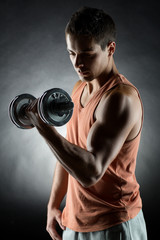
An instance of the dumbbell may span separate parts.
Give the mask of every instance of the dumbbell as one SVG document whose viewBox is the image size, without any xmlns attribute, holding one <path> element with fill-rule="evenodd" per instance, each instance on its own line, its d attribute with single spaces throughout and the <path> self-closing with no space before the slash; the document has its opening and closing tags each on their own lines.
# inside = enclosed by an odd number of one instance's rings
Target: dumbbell
<svg viewBox="0 0 160 240">
<path fill-rule="evenodd" d="M 39 98 L 37 107 L 40 118 L 47 124 L 54 126 L 61 126 L 65 124 L 69 121 L 72 116 L 74 105 L 71 99 L 71 98 L 67 92 L 59 88 L 53 88 L 43 93 L 43 95 Z M 25 112 L 29 104 L 36 99 L 33 95 L 29 94 L 25 93 L 27 94 L 22 94 L 15 97 L 11 102 L 9 106 L 9 115 L 10 119 L 18 128 L 25 129 L 30 129 L 34 127 L 31 123 Z"/>
</svg>

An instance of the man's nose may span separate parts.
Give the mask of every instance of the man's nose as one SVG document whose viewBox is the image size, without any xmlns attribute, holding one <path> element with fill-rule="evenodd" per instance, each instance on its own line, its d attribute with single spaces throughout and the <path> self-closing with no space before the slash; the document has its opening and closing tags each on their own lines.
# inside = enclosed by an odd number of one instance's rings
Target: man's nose
<svg viewBox="0 0 160 240">
<path fill-rule="evenodd" d="M 81 57 L 77 55 L 75 58 L 74 64 L 75 68 L 77 68 L 81 66 L 85 66 L 84 65 L 83 61 Z"/>
</svg>

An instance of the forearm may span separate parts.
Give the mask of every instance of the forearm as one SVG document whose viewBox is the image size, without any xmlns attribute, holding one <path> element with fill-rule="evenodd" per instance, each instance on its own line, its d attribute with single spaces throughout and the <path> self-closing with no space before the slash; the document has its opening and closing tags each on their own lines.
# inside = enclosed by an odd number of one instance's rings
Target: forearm
<svg viewBox="0 0 160 240">
<path fill-rule="evenodd" d="M 52 209 L 53 208 L 59 208 L 62 201 L 67 191 L 68 181 L 68 174 L 59 162 L 57 162 L 55 169 L 53 180 L 52 188 L 49 201 L 48 204 L 48 208 Z"/>
<path fill-rule="evenodd" d="M 80 182 L 83 186 L 87 186 L 89 185 L 91 180 L 91 176 L 95 176 L 96 178 L 95 165 L 95 159 L 94 155 L 90 152 L 78 146 L 71 143 L 58 133 L 55 128 L 53 128 L 46 126 L 46 128 L 37 128 L 39 132 L 44 138 L 50 147 L 52 151 L 56 156 L 58 161 L 60 162 L 67 172 Z"/>
</svg>

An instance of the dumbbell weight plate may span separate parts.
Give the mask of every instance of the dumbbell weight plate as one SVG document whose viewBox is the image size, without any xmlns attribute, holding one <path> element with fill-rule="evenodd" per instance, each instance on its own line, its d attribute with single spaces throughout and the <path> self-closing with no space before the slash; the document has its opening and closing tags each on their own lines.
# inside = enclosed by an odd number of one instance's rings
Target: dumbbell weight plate
<svg viewBox="0 0 160 240">
<path fill-rule="evenodd" d="M 65 124 L 69 121 L 72 116 L 73 110 L 73 104 L 71 98 L 68 93 L 63 90 L 59 88 L 54 88 L 44 92 L 44 93 L 41 97 L 38 102 L 38 111 L 41 118 L 44 122 L 50 125 L 57 126 L 61 126 Z"/>
<path fill-rule="evenodd" d="M 30 129 L 34 127 L 29 120 L 25 114 L 25 109 L 32 101 L 36 99 L 35 97 L 29 94 L 22 94 L 17 96 L 11 101 L 11 102 L 9 106 L 9 116 L 11 120 L 18 128 L 25 129 Z"/>
</svg>

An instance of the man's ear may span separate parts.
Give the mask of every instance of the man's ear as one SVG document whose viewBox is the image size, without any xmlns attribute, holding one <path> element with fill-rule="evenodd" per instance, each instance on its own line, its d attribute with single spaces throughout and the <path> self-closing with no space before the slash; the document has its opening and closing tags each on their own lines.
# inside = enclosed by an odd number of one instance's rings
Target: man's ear
<svg viewBox="0 0 160 240">
<path fill-rule="evenodd" d="M 108 56 L 112 56 L 114 54 L 116 47 L 116 43 L 114 42 L 109 42 L 108 47 L 107 45 L 108 51 Z"/>
</svg>

